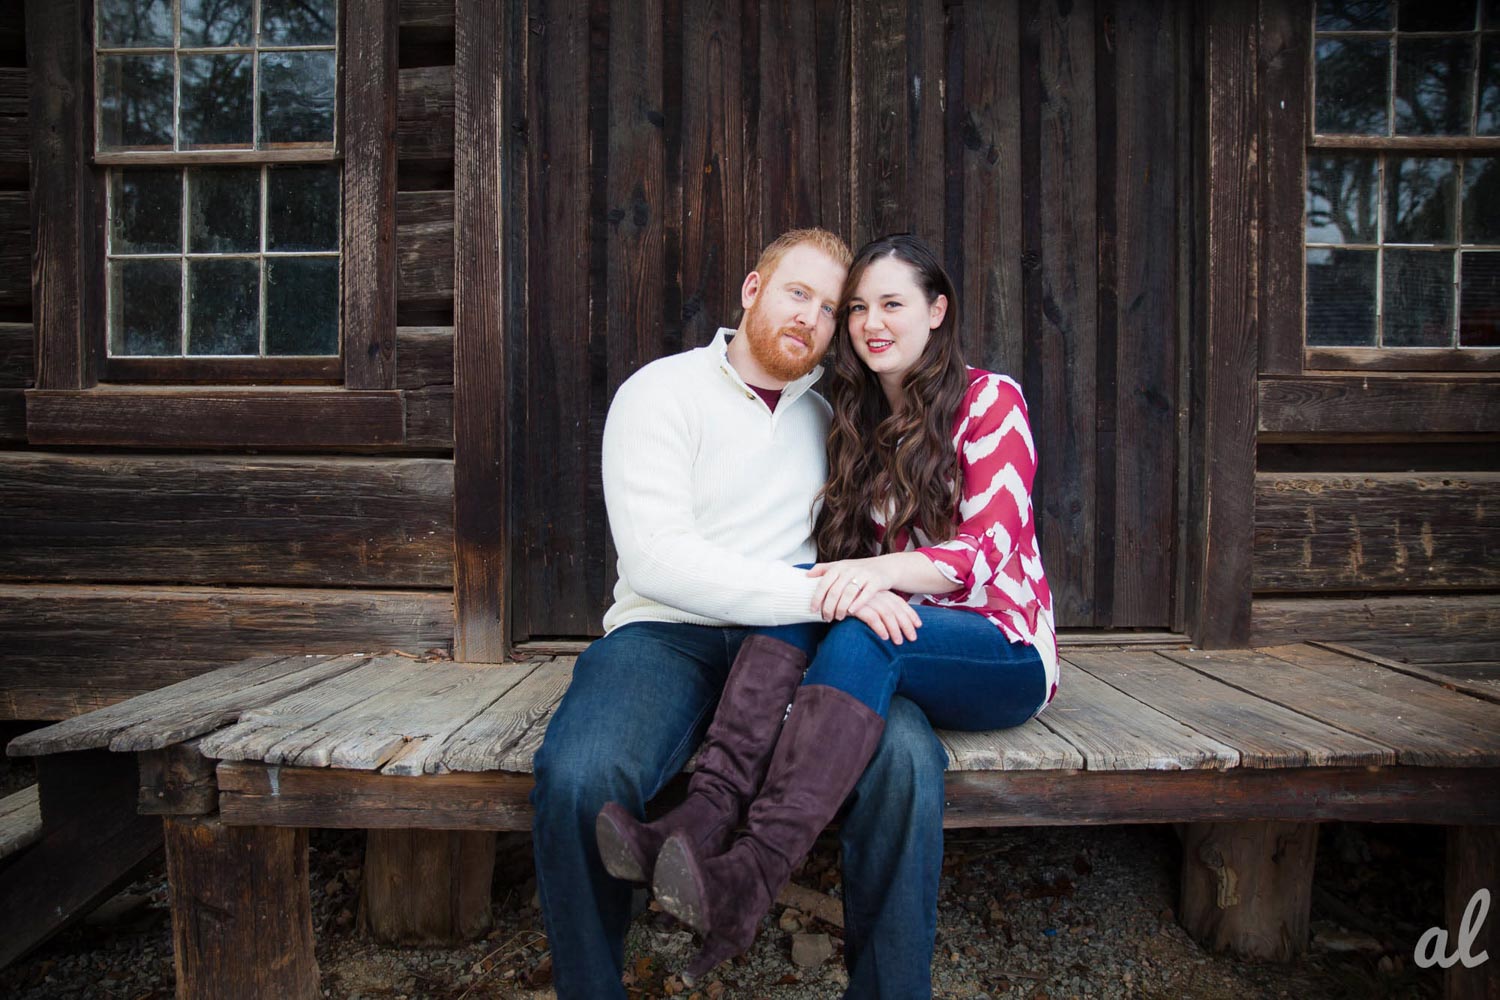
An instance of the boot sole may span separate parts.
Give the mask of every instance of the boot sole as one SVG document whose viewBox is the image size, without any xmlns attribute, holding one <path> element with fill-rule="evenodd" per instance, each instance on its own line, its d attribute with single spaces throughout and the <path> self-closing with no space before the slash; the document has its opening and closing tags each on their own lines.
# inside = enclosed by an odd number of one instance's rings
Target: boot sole
<svg viewBox="0 0 1500 1000">
<path fill-rule="evenodd" d="M 683 838 L 673 834 L 665 843 L 657 858 L 652 890 L 661 907 L 700 934 L 707 935 L 709 927 L 702 889 L 703 881 L 695 858 Z"/>
<path fill-rule="evenodd" d="M 596 818 L 596 839 L 602 862 L 607 872 L 615 878 L 638 884 L 646 884 L 652 881 L 641 861 L 632 850 L 625 835 L 608 814 L 602 811 Z"/>
</svg>

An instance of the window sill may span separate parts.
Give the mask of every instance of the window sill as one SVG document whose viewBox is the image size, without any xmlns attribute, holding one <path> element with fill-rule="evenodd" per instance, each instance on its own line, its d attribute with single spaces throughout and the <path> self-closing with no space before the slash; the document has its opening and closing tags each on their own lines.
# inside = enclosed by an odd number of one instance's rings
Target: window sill
<svg viewBox="0 0 1500 1000">
<path fill-rule="evenodd" d="M 286 450 L 401 445 L 405 440 L 405 405 L 402 390 L 358 391 L 321 387 L 147 387 L 107 385 L 81 390 L 26 389 L 26 433 L 29 444 L 156 448 L 256 448 Z"/>
<path fill-rule="evenodd" d="M 1452 373 L 1500 371 L 1500 348 L 1433 348 L 1309 347 L 1304 350 L 1303 370 L 1307 372 L 1326 371 L 1348 371 L 1429 372 Z"/>
</svg>

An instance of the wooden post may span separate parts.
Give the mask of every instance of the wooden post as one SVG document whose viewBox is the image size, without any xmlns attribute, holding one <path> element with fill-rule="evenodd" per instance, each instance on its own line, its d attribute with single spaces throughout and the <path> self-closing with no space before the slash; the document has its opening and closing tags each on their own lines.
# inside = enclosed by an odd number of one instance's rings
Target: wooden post
<svg viewBox="0 0 1500 1000">
<path fill-rule="evenodd" d="M 254 1000 L 265 997 L 305 1000 L 321 999 L 314 949 L 308 871 L 308 837 L 306 829 L 225 826 L 217 817 L 165 817 L 164 823 L 178 1000 Z"/>
<path fill-rule="evenodd" d="M 1179 910 L 1182 926 L 1205 947 L 1249 958 L 1286 960 L 1306 952 L 1317 825 L 1310 822 L 1189 823 L 1183 843 L 1182 890 Z"/>
<path fill-rule="evenodd" d="M 496 851 L 496 834 L 489 831 L 450 831 L 387 829 L 371 829 L 368 834 L 360 901 L 360 924 L 374 939 L 384 944 L 409 945 L 455 944 L 481 937 L 491 926 L 490 892 Z"/>
<path fill-rule="evenodd" d="M 1472 929 L 1478 933 L 1462 950 L 1473 959 L 1487 951 L 1487 960 L 1468 969 L 1460 959 L 1445 971 L 1445 1000 L 1500 1000 L 1500 915 L 1500 826 L 1450 826 L 1447 837 L 1445 903 L 1446 954 L 1453 957 L 1459 950 L 1465 915 L 1476 892 L 1484 887 L 1490 891 L 1490 904 L 1485 914 L 1478 905 L 1470 917 L 1470 924 L 1483 917 L 1483 923 Z"/>
</svg>

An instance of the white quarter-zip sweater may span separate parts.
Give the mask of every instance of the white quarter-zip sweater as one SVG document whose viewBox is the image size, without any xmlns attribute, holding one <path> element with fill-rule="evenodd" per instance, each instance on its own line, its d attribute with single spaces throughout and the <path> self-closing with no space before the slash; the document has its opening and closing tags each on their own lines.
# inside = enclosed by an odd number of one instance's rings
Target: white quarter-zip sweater
<svg viewBox="0 0 1500 1000">
<path fill-rule="evenodd" d="M 654 361 L 637 371 L 620 387 L 608 411 L 603 440 L 603 484 L 611 531 L 618 553 L 614 603 L 604 617 L 605 631 L 636 621 L 681 622 L 708 625 L 773 625 L 817 620 L 810 607 L 816 582 L 793 564 L 814 562 L 813 502 L 827 474 L 825 445 L 831 410 L 811 388 L 822 368 L 786 386 L 774 412 L 744 383 L 727 358 L 727 341 L 736 331 L 721 327 L 710 345 Z"/>
</svg>

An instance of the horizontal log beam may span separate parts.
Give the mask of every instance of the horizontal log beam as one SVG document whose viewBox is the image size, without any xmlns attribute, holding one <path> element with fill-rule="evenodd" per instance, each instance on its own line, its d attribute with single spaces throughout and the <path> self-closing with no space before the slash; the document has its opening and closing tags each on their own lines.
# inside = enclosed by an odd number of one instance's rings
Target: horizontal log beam
<svg viewBox="0 0 1500 1000">
<path fill-rule="evenodd" d="M 453 462 L 443 459 L 93 455 L 0 451 L 0 581 L 177 582 L 193 584 L 227 584 L 444 588 L 452 585 Z"/>
<path fill-rule="evenodd" d="M 430 307 L 452 303 L 454 292 L 454 200 L 452 192 L 398 192 L 396 208 L 397 230 L 398 302 L 410 306 Z"/>
<path fill-rule="evenodd" d="M 1500 433 L 1500 394 L 1492 380 L 1481 378 L 1436 378 L 1405 376 L 1348 376 L 1264 378 L 1259 381 L 1259 431 L 1262 439 L 1298 439 L 1346 435 L 1375 435 L 1401 437 L 1443 434 Z"/>
<path fill-rule="evenodd" d="M 1254 588 L 1260 592 L 1405 590 L 1480 590 L 1500 588 L 1500 473 L 1474 472 L 1436 473 L 1262 473 L 1256 475 Z"/>
<path fill-rule="evenodd" d="M 401 69 L 399 73 L 397 114 L 397 154 L 400 159 L 452 159 L 454 146 L 454 115 L 455 111 L 454 70 L 451 65 Z M 451 2 L 447 7 L 451 15 L 453 6 Z"/>
<path fill-rule="evenodd" d="M 946 775 L 945 827 L 972 827 L 1256 820 L 1500 823 L 1500 801 L 1491 793 L 1497 776 L 1492 768 L 1354 768 L 1245 769 L 1194 771 L 1067 772 L 1049 771 L 963 771 Z M 397 777 L 368 772 L 279 767 L 249 762 L 222 762 L 218 769 L 221 817 L 231 825 L 529 830 L 531 775 L 496 772 Z"/>
<path fill-rule="evenodd" d="M 33 585 L 0 585 L 0 718 L 63 719 L 257 655 L 398 649 L 414 653 L 451 646 L 453 631 L 452 591 L 425 591 Z"/>
<path fill-rule="evenodd" d="M 1493 659 L 1500 644 L 1500 594 L 1410 596 L 1357 598 L 1270 597 L 1257 599 L 1253 604 L 1251 646 L 1266 646 L 1307 641 L 1324 641 L 1344 643 L 1406 662 L 1436 663 Z"/>
</svg>

